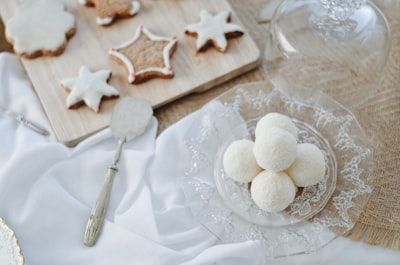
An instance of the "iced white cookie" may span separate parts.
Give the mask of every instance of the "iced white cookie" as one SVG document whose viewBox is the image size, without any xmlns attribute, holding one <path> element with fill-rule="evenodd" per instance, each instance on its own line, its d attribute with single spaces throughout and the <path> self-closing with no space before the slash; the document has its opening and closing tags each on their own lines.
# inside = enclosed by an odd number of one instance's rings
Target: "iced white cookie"
<svg viewBox="0 0 400 265">
<path fill-rule="evenodd" d="M 107 84 L 108 81 L 111 76 L 111 71 L 107 70 L 100 70 L 96 72 L 91 72 L 88 67 L 82 65 L 79 71 L 79 76 L 71 78 L 65 79 L 60 82 L 62 87 L 63 87 L 70 93 L 67 98 L 67 102 L 66 106 L 71 109 L 75 109 L 79 107 L 84 103 L 94 111 L 97 112 L 99 111 L 99 106 L 103 98 L 110 98 L 119 96 L 119 92 L 113 87 Z"/>
<path fill-rule="evenodd" d="M 77 0 L 80 4 L 88 6 L 94 6 L 96 10 L 97 17 L 96 18 L 96 22 L 98 25 L 105 26 L 112 24 L 117 18 L 124 18 L 131 17 L 137 14 L 140 10 L 141 6 L 139 1 L 131 0 Z"/>
<path fill-rule="evenodd" d="M 31 1 L 20 7 L 12 17 L 5 24 L 6 29 L 5 34 L 7 39 L 13 46 L 15 53 L 26 58 L 34 58 L 42 55 L 51 56 L 60 55 L 65 49 L 69 38 L 73 36 L 76 30 L 75 25 L 75 20 L 73 15 L 64 10 L 64 6 L 62 2 L 58 0 L 40 0 L 36 1 Z"/>
<path fill-rule="evenodd" d="M 138 84 L 149 80 L 156 77 L 169 79 L 174 77 L 174 72 L 172 67 L 170 58 L 177 47 L 177 41 L 176 36 L 167 37 L 156 35 L 142 25 L 139 25 L 132 38 L 115 48 L 110 48 L 109 53 L 114 60 L 125 67 L 128 73 L 127 79 L 129 83 Z"/>
<path fill-rule="evenodd" d="M 244 30 L 239 26 L 230 22 L 230 11 L 223 11 L 214 16 L 206 10 L 202 10 L 200 14 L 200 22 L 188 25 L 185 30 L 186 34 L 197 37 L 196 48 L 198 52 L 205 51 L 208 47 L 213 46 L 220 52 L 226 52 L 228 45 L 227 39 L 241 36 L 244 34 Z"/>
</svg>

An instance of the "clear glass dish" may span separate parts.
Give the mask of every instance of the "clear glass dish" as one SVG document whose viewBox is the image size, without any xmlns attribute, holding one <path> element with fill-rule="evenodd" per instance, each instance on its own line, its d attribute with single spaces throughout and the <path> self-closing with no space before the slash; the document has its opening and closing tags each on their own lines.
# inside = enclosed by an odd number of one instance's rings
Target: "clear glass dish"
<svg viewBox="0 0 400 265">
<path fill-rule="evenodd" d="M 24 257 L 21 248 L 13 230 L 8 226 L 2 218 L 0 218 L 0 264 L 9 265 L 24 265 Z"/>
<path fill-rule="evenodd" d="M 272 227 L 282 227 L 297 223 L 310 218 L 323 209 L 336 187 L 336 160 L 334 152 L 327 141 L 316 131 L 309 125 L 296 119 L 292 120 L 298 129 L 299 133 L 298 139 L 298 143 L 312 143 L 318 146 L 322 151 L 325 157 L 326 165 L 326 173 L 323 180 L 316 185 L 298 189 L 295 199 L 285 211 L 278 213 L 272 213 L 264 211 L 255 204 L 251 197 L 248 184 L 239 183 L 234 181 L 226 174 L 223 164 L 223 156 L 229 144 L 236 140 L 244 138 L 254 140 L 254 132 L 257 122 L 263 115 L 259 117 L 246 121 L 245 126 L 241 125 L 226 134 L 227 136 L 219 149 L 215 158 L 214 171 L 215 184 L 218 191 L 228 208 L 248 222 L 254 224 Z"/>
<path fill-rule="evenodd" d="M 305 253 L 316 250 L 333 240 L 336 236 L 346 233 L 353 227 L 370 195 L 371 189 L 372 152 L 367 139 L 352 113 L 323 93 L 314 93 L 306 100 L 290 93 L 292 89 L 285 88 L 281 89 L 275 88 L 268 82 L 256 82 L 237 86 L 211 101 L 200 110 L 200 118 L 194 122 L 185 134 L 184 143 L 190 155 L 190 164 L 182 180 L 182 185 L 189 207 L 196 219 L 223 242 L 239 242 L 247 240 L 262 240 L 266 256 L 275 257 Z M 251 138 L 257 121 L 268 112 L 277 112 L 290 116 L 300 130 L 299 142 L 311 142 L 316 144 L 323 150 L 327 164 L 327 170 L 324 180 L 318 184 L 298 193 L 294 202 L 285 211 L 277 213 L 266 213 L 256 207 L 249 196 L 248 187 L 237 183 L 227 178 L 221 164 L 221 155 L 233 139 L 244 138 Z"/>
</svg>

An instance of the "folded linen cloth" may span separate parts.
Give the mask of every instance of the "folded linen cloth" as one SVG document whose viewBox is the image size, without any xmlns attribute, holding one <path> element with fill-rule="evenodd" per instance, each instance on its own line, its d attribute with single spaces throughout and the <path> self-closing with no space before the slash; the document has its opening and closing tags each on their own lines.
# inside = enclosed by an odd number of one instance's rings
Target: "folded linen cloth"
<svg viewBox="0 0 400 265">
<path fill-rule="evenodd" d="M 156 139 L 157 122 L 154 117 L 145 133 L 125 145 L 119 166 L 119 171 L 115 179 L 109 206 L 102 232 L 95 247 L 85 247 L 82 240 L 88 216 L 102 184 L 108 166 L 114 154 L 116 142 L 109 129 L 105 129 L 85 140 L 72 149 L 58 142 L 53 136 L 47 137 L 35 133 L 13 120 L 0 117 L 0 215 L 14 230 L 20 242 L 27 265 L 53 264 L 62 265 L 84 264 L 89 265 L 132 264 L 151 265 L 173 264 L 196 265 L 216 264 L 221 265 L 230 264 L 312 264 L 320 260 L 327 264 L 354 264 L 355 260 L 366 264 L 395 264 L 400 258 L 399 252 L 378 248 L 341 238 L 316 253 L 271 261 L 266 261 L 261 243 L 256 241 L 223 244 L 194 218 L 188 208 L 179 181 L 187 169 L 188 159 L 182 139 L 190 125 L 200 117 L 201 110 L 189 115 L 166 130 Z M 3 52 L 0 56 L 0 105 L 21 113 L 52 131 L 18 58 Z"/>
<path fill-rule="evenodd" d="M 53 137 L 44 137 L 10 119 L 0 118 L 0 214 L 14 230 L 20 242 L 27 264 L 88 264 L 245 264 L 264 264 L 264 258 L 255 241 L 229 245 L 216 245 L 218 239 L 195 220 L 185 206 L 185 200 L 177 178 L 181 171 L 180 164 L 176 164 L 175 155 L 180 148 L 173 145 L 179 142 L 180 132 L 191 122 L 189 118 L 163 137 L 166 141 L 161 141 L 156 145 L 157 120 L 153 118 L 145 133 L 136 139 L 126 144 L 119 165 L 119 171 L 115 179 L 109 206 L 102 232 L 96 245 L 90 248 L 83 245 L 83 234 L 90 211 L 100 189 L 108 166 L 114 154 L 116 142 L 109 129 L 105 129 L 82 142 L 74 148 L 69 148 L 60 143 Z M 0 55 L 0 105 L 22 114 L 52 131 L 18 58 L 12 55 L 4 53 Z"/>
</svg>

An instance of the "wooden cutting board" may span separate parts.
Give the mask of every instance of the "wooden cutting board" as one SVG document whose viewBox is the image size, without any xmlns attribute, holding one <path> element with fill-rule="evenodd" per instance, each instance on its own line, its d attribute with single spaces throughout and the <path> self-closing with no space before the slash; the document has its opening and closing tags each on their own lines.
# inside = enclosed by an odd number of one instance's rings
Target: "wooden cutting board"
<svg viewBox="0 0 400 265">
<path fill-rule="evenodd" d="M 199 22 L 200 10 L 205 9 L 214 14 L 226 10 L 231 11 L 231 22 L 244 27 L 226 0 L 141 0 L 142 7 L 140 13 L 132 18 L 119 20 L 111 26 L 106 27 L 98 26 L 95 22 L 95 9 L 80 5 L 77 0 L 64 0 L 65 8 L 75 16 L 77 31 L 74 37 L 70 39 L 64 53 L 57 57 L 41 57 L 34 59 L 21 59 L 57 137 L 60 141 L 69 146 L 73 146 L 92 134 L 108 126 L 113 105 L 117 100 L 107 100 L 102 103 L 99 113 L 95 113 L 85 106 L 75 110 L 70 110 L 65 107 L 68 94 L 59 84 L 60 80 L 78 75 L 78 70 L 82 65 L 86 65 L 93 71 L 108 69 L 112 71 L 112 76 L 109 83 L 120 91 L 121 96 L 128 95 L 144 98 L 150 101 L 155 108 L 172 101 L 189 93 L 204 91 L 256 67 L 260 61 L 260 51 L 248 33 L 238 38 L 229 40 L 227 53 L 223 54 L 211 48 L 204 53 L 196 54 L 195 49 L 196 38 L 183 34 L 186 25 Z M 117 46 L 132 37 L 137 27 L 141 24 L 156 34 L 166 36 L 177 36 L 178 46 L 171 60 L 175 75 L 174 79 L 154 79 L 139 85 L 132 85 L 127 82 L 127 73 L 125 68 L 113 61 L 108 54 L 109 48 Z M 22 1 L 8 0 L 1 0 L 0 5 L 0 10 L 3 21 L 7 21 L 14 13 Z"/>
</svg>

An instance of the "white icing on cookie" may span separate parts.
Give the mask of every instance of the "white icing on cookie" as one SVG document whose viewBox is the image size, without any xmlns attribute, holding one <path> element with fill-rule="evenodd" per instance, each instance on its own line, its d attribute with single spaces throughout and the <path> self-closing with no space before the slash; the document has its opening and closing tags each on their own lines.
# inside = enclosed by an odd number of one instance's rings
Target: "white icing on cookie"
<svg viewBox="0 0 400 265">
<path fill-rule="evenodd" d="M 96 23 L 99 25 L 106 25 L 110 24 L 113 20 L 113 18 L 111 17 L 107 17 L 103 18 L 99 17 L 96 17 Z"/>
<path fill-rule="evenodd" d="M 136 1 L 132 1 L 132 8 L 129 13 L 130 15 L 134 15 L 138 13 L 141 7 L 140 2 Z"/>
<path fill-rule="evenodd" d="M 112 48 L 109 50 L 109 54 L 118 58 L 125 64 L 128 70 L 128 82 L 132 84 L 135 80 L 136 76 L 150 72 L 159 72 L 165 75 L 173 75 L 173 71 L 172 67 L 170 63 L 170 50 L 175 46 L 177 42 L 176 37 L 164 37 L 155 35 L 147 29 L 141 25 L 137 29 L 133 37 L 129 40 L 116 48 Z M 163 68 L 157 67 L 149 67 L 145 69 L 135 72 L 135 68 L 130 59 L 117 50 L 128 47 L 134 44 L 140 37 L 142 33 L 146 35 L 150 40 L 155 41 L 167 41 L 168 43 L 163 50 L 163 56 L 164 66 Z"/>
<path fill-rule="evenodd" d="M 75 25 L 75 21 L 73 15 L 65 11 L 63 3 L 58 0 L 40 0 L 36 1 L 32 1 L 27 4 L 20 7 L 11 19 L 6 22 L 6 35 L 8 39 L 12 40 L 15 52 L 19 54 L 32 54 L 38 51 L 43 51 L 56 52 L 66 41 L 66 33 L 72 30 Z"/>
<path fill-rule="evenodd" d="M 106 25 L 110 24 L 113 20 L 115 18 L 111 17 L 103 17 L 105 18 L 100 17 L 96 17 L 96 23 L 99 25 Z M 137 14 L 140 10 L 141 6 L 139 2 L 137 1 L 132 1 L 132 7 L 130 11 L 129 10 L 129 14 L 133 16 L 133 15 Z M 83 4 L 86 4 L 86 0 L 78 0 L 84 2 Z"/>
<path fill-rule="evenodd" d="M 67 107 L 69 108 L 78 103 L 82 101 L 88 106 L 96 112 L 98 112 L 100 103 L 103 96 L 110 97 L 119 95 L 119 92 L 113 87 L 107 84 L 107 82 L 111 75 L 111 71 L 107 70 L 100 70 L 96 72 L 92 72 L 85 66 L 81 66 L 79 70 L 79 77 L 65 79 L 60 82 L 63 87 L 67 89 L 70 93 L 67 99 Z"/>
<path fill-rule="evenodd" d="M 201 10 L 200 17 L 201 21 L 198 23 L 188 25 L 185 30 L 190 33 L 196 33 L 197 35 L 196 47 L 198 51 L 210 40 L 216 43 L 216 44 L 221 51 L 226 51 L 228 45 L 227 40 L 225 34 L 233 32 L 244 32 L 240 26 L 228 22 L 230 15 L 229 11 L 223 11 L 219 13 L 215 16 L 211 15 L 207 10 Z"/>
<path fill-rule="evenodd" d="M 110 24 L 113 22 L 116 17 L 116 16 L 121 15 L 120 13 L 121 11 L 126 12 L 126 11 L 116 9 L 115 11 L 115 15 L 112 17 L 96 17 L 96 21 L 97 25 L 101 25 L 102 26 Z M 141 6 L 139 1 L 132 1 L 131 4 L 131 9 L 129 10 L 127 10 L 129 15 L 133 16 L 134 15 L 135 15 L 140 12 L 139 11 Z M 86 5 L 87 4 L 87 0 L 78 0 L 82 5 Z M 111 8 L 112 3 L 107 3 L 107 7 Z"/>
</svg>

